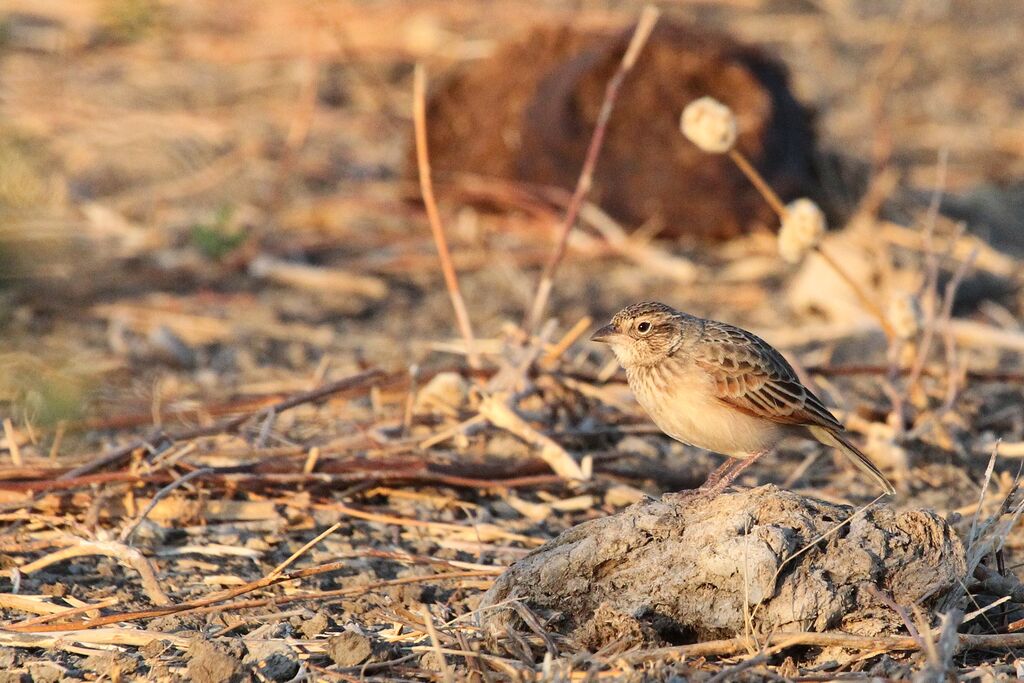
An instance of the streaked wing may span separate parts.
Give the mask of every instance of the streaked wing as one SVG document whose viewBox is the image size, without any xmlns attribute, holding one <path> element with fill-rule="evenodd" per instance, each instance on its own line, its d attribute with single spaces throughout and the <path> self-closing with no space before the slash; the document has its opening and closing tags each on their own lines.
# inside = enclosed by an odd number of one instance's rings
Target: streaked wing
<svg viewBox="0 0 1024 683">
<path fill-rule="evenodd" d="M 789 363 L 773 348 L 758 337 L 739 328 L 715 321 L 706 321 L 701 341 L 690 351 L 695 354 L 694 361 L 712 377 L 719 400 L 746 413 L 781 423 L 801 425 L 817 425 L 840 431 L 845 429 L 813 393 L 801 383 Z"/>
</svg>

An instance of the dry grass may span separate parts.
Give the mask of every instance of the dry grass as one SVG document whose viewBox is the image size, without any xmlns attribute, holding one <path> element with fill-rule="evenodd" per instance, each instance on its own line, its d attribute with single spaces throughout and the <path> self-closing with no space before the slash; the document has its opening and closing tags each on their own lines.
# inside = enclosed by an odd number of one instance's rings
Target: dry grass
<svg viewBox="0 0 1024 683">
<path fill-rule="evenodd" d="M 933 15 L 913 2 L 889 15 L 858 14 L 853 4 L 825 2 L 799 13 L 766 0 L 664 7 L 772 44 L 792 66 L 798 95 L 819 105 L 823 144 L 873 164 L 867 191 L 835 176 L 828 187 L 849 199 L 851 220 L 823 244 L 883 312 L 900 292 L 914 296 L 923 314 L 916 335 L 889 339 L 844 283 L 811 276 L 811 286 L 778 258 L 773 235 L 754 235 L 720 246 L 679 246 L 628 231 L 578 196 L 476 181 L 465 192 L 489 205 L 426 205 L 450 252 L 444 278 L 414 188 L 397 180 L 412 130 L 413 64 L 424 63 L 435 78 L 487 52 L 511 29 L 571 16 L 580 22 L 625 24 L 642 9 L 540 2 L 526 13 L 518 3 L 269 3 L 52 2 L 45 10 L 17 0 L 1 13 L 0 274 L 0 549 L 8 576 L 0 592 L 0 654 L 14 671 L 43 665 L 72 678 L 84 670 L 157 679 L 224 666 L 313 679 L 621 679 L 755 675 L 807 680 L 911 674 L 1014 676 L 1024 620 L 1018 471 L 1024 437 L 1019 240 L 999 217 L 1018 198 L 996 190 L 1024 173 L 1024 78 L 1012 40 L 992 36 L 1020 25 L 1016 2 L 995 3 L 966 15 Z M 643 297 L 753 328 L 782 349 L 819 386 L 902 489 L 893 505 L 935 508 L 953 522 L 970 549 L 971 571 L 945 618 L 902 605 L 908 633 L 869 639 L 842 633 L 772 634 L 658 648 L 581 650 L 520 604 L 523 630 L 488 639 L 473 626 L 476 603 L 496 572 L 565 529 L 653 494 L 698 484 L 714 459 L 658 435 L 631 401 L 609 358 L 584 342 L 589 322 Z M 744 484 L 773 481 L 828 500 L 867 503 L 871 487 L 807 449 L 785 451 L 748 470 Z M 457 273 L 467 312 L 456 327 L 447 288 Z M 535 283 L 545 264 L 560 272 L 538 310 Z M 531 310 L 551 311 L 526 329 L 517 323 Z"/>
</svg>

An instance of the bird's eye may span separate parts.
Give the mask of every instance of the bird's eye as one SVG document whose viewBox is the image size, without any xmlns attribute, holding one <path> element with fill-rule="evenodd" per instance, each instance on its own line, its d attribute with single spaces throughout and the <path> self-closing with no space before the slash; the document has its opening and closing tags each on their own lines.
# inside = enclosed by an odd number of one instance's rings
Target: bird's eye
<svg viewBox="0 0 1024 683">
<path fill-rule="evenodd" d="M 647 321 L 643 321 L 638 324 L 636 329 L 639 333 L 644 334 L 648 333 L 651 329 L 651 323 Z"/>
</svg>

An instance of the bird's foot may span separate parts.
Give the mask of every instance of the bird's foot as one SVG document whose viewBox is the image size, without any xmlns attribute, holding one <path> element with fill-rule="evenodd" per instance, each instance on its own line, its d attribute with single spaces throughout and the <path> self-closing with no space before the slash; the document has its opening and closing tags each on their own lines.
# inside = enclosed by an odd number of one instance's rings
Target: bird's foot
<svg viewBox="0 0 1024 683">
<path fill-rule="evenodd" d="M 710 500 L 718 496 L 747 468 L 768 451 L 755 453 L 748 457 L 740 460 L 730 459 L 710 474 L 704 484 L 687 492 Z"/>
</svg>

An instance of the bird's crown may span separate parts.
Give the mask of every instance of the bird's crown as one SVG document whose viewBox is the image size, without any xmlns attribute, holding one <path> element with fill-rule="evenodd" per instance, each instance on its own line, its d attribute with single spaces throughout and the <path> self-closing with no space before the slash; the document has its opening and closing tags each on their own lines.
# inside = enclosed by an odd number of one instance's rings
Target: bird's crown
<svg viewBox="0 0 1024 683">
<path fill-rule="evenodd" d="M 671 317 L 679 315 L 678 311 L 667 305 L 659 302 L 648 301 L 630 305 L 622 309 L 613 317 L 612 322 L 614 325 L 643 316 Z"/>
</svg>

